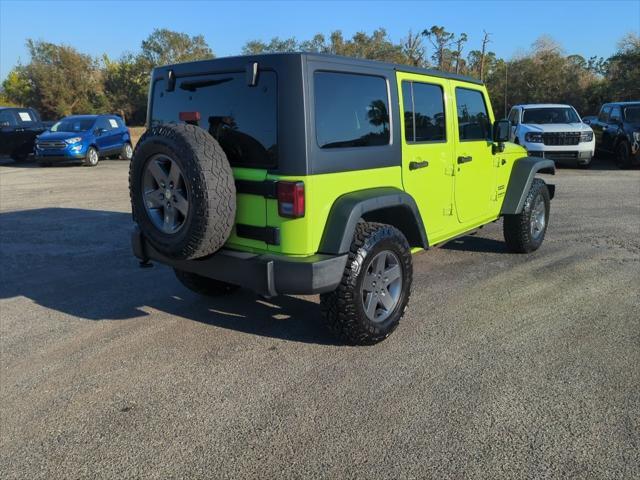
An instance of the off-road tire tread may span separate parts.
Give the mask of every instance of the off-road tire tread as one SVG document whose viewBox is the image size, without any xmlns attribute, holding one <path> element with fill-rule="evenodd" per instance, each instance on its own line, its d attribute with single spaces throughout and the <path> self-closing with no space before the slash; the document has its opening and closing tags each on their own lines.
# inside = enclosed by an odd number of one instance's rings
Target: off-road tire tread
<svg viewBox="0 0 640 480">
<path fill-rule="evenodd" d="M 370 345 L 380 342 L 390 335 L 397 327 L 406 309 L 410 297 L 413 274 L 411 252 L 409 244 L 404 235 L 394 227 L 386 224 L 370 222 L 358 222 L 341 282 L 334 292 L 321 294 L 320 299 L 321 310 L 326 323 L 331 332 L 344 342 L 353 345 Z M 404 293 L 400 304 L 393 315 L 390 323 L 385 329 L 373 324 L 364 314 L 360 314 L 356 307 L 356 302 L 360 301 L 357 283 L 360 274 L 364 272 L 362 266 L 376 244 L 383 240 L 390 240 L 396 244 L 398 256 L 404 267 L 403 287 Z"/>
<path fill-rule="evenodd" d="M 196 293 L 201 295 L 212 296 L 218 296 L 227 295 L 237 291 L 240 287 L 236 285 L 201 276 L 197 274 L 176 269 L 173 270 L 177 278 L 183 286 Z"/>
<path fill-rule="evenodd" d="M 224 152 L 217 141 L 207 132 L 197 126 L 186 124 L 165 124 L 158 126 L 153 126 L 144 133 L 136 145 L 129 170 L 129 180 L 133 217 L 139 224 L 145 236 L 158 251 L 174 258 L 183 259 L 194 259 L 211 255 L 221 248 L 230 235 L 235 222 L 236 200 L 236 189 L 232 170 Z M 191 223 L 182 226 L 189 229 L 186 241 L 178 243 L 167 241 L 149 229 L 156 227 L 146 224 L 142 217 L 147 215 L 142 203 L 138 209 L 135 195 L 141 195 L 139 174 L 143 172 L 142 165 L 137 169 L 138 163 L 145 162 L 148 156 L 142 157 L 141 150 L 149 142 L 160 142 L 177 158 L 185 160 L 181 164 L 183 176 L 188 179 L 190 191 L 190 207 L 194 213 L 189 215 Z"/>
<path fill-rule="evenodd" d="M 535 177 L 526 198 L 521 214 L 504 215 L 503 226 L 503 230 L 505 241 L 509 250 L 515 253 L 529 253 L 539 248 L 543 241 L 548 227 L 550 198 L 548 189 L 545 182 L 541 179 Z M 547 211 L 547 222 L 545 230 L 540 238 L 536 241 L 533 240 L 530 233 L 530 219 L 533 202 L 539 193 L 542 193 Z"/>
</svg>

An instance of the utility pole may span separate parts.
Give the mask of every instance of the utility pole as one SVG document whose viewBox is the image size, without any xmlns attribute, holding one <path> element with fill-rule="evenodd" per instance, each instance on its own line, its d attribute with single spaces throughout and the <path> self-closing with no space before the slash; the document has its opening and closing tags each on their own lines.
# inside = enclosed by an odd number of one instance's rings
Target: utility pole
<svg viewBox="0 0 640 480">
<path fill-rule="evenodd" d="M 504 102 L 504 118 L 507 118 L 507 111 L 508 91 L 508 61 L 505 61 L 505 81 Z"/>
</svg>

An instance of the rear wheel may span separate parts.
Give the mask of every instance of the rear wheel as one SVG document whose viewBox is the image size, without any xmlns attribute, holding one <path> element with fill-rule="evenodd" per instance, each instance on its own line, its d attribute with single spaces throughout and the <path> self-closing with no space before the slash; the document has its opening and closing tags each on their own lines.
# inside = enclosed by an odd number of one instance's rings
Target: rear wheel
<svg viewBox="0 0 640 480">
<path fill-rule="evenodd" d="M 201 276 L 190 272 L 174 269 L 174 272 L 177 278 L 183 286 L 196 293 L 209 296 L 218 296 L 230 294 L 241 288 L 239 286 Z"/>
<path fill-rule="evenodd" d="M 394 331 L 403 315 L 410 297 L 412 278 L 412 264 L 410 247 L 404 235 L 394 227 L 384 224 L 363 222 L 358 224 L 351 247 L 341 283 L 335 291 L 321 295 L 321 308 L 327 324 L 334 334 L 347 343 L 357 345 L 374 344 L 384 339 Z"/>
<path fill-rule="evenodd" d="M 529 253 L 538 249 L 541 245 L 544 239 L 548 223 L 550 207 L 550 198 L 548 189 L 545 182 L 540 179 L 534 179 L 524 204 L 523 210 L 520 214 L 510 215 L 504 215 L 503 227 L 504 237 L 507 245 L 510 250 L 517 253 Z"/>
<path fill-rule="evenodd" d="M 615 160 L 616 164 L 619 168 L 624 169 L 630 168 L 631 164 L 631 156 L 630 147 L 627 141 L 622 141 L 616 146 L 615 156 Z"/>
<path fill-rule="evenodd" d="M 98 164 L 99 158 L 97 150 L 93 147 L 89 147 L 87 150 L 83 164 L 86 166 L 94 167 Z"/>
</svg>

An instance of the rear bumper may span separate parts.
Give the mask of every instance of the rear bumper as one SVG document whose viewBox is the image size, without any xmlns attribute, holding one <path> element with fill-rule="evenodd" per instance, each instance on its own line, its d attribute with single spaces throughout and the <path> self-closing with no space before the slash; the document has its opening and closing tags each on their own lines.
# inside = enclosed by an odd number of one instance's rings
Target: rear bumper
<svg viewBox="0 0 640 480">
<path fill-rule="evenodd" d="M 288 257 L 266 254 L 259 254 L 223 249 L 208 257 L 195 260 L 178 260 L 169 258 L 156 251 L 145 239 L 138 227 L 135 226 L 131 237 L 134 255 L 143 261 L 155 261 L 180 270 L 192 272 L 202 276 L 237 285 L 267 296 L 275 296 L 279 294 L 315 294 L 333 291 L 340 283 L 347 260 L 347 255 L 332 256 L 319 254 L 307 257 Z"/>
</svg>

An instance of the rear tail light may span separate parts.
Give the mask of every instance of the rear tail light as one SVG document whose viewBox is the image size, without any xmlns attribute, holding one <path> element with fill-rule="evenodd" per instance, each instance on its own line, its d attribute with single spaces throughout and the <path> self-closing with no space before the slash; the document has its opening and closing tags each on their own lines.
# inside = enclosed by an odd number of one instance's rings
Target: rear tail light
<svg viewBox="0 0 640 480">
<path fill-rule="evenodd" d="M 278 181 L 277 186 L 278 212 L 281 217 L 296 218 L 304 217 L 305 209 L 304 182 L 298 182 Z"/>
<path fill-rule="evenodd" d="M 179 120 L 189 124 L 193 124 L 197 125 L 201 118 L 200 112 L 196 111 L 194 112 L 180 112 L 179 114 Z"/>
</svg>

